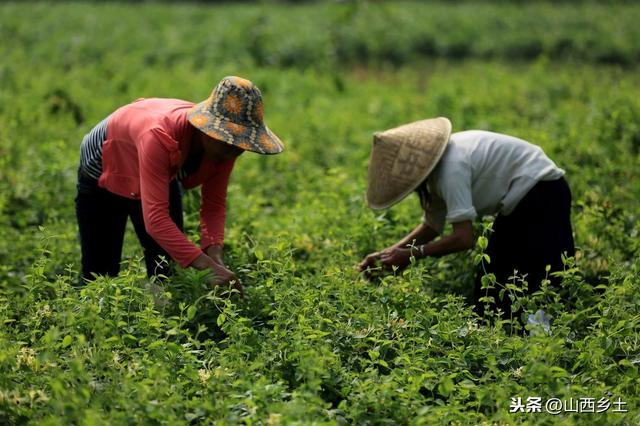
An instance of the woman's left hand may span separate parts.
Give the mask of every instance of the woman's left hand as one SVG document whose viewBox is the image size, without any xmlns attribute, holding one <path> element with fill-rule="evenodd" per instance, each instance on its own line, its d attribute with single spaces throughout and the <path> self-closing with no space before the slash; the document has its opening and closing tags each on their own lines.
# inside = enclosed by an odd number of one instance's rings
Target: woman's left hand
<svg viewBox="0 0 640 426">
<path fill-rule="evenodd" d="M 388 269 L 392 269 L 393 265 L 400 269 L 404 268 L 410 264 L 411 252 L 411 248 L 391 248 L 385 250 L 381 253 L 380 260 L 381 264 Z"/>
</svg>

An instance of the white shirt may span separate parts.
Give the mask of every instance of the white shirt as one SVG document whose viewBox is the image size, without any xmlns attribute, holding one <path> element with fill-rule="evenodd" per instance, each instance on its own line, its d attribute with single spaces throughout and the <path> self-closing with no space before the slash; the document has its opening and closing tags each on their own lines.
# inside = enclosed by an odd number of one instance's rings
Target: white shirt
<svg viewBox="0 0 640 426">
<path fill-rule="evenodd" d="M 443 231 L 445 220 L 452 223 L 475 219 L 479 215 L 510 214 L 518 203 L 537 182 L 543 180 L 554 180 L 563 176 L 565 172 L 546 156 L 541 148 L 525 141 L 511 136 L 486 131 L 472 130 L 452 134 L 446 149 L 438 164 L 427 180 L 427 186 L 432 199 L 423 216 L 423 221 L 439 233 Z"/>
</svg>

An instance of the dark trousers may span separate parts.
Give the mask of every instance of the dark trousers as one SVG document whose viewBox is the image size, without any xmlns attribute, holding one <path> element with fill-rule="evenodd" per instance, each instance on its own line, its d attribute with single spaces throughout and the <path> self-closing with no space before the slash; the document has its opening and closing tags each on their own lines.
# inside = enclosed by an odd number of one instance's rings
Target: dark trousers
<svg viewBox="0 0 640 426">
<path fill-rule="evenodd" d="M 92 280 L 94 275 L 117 276 L 119 271 L 127 218 L 131 218 L 135 231 L 144 251 L 144 257 L 148 276 L 157 275 L 169 275 L 169 263 L 161 261 L 161 256 L 165 257 L 167 261 L 171 260 L 167 253 L 146 233 L 142 212 L 141 201 L 129 199 L 112 193 L 98 186 L 96 179 L 79 174 L 77 187 L 76 206 L 76 214 L 79 228 L 82 256 L 82 278 L 86 280 Z M 170 217 L 179 228 L 183 230 L 182 192 L 179 182 L 175 180 L 170 183 Z"/>
<path fill-rule="evenodd" d="M 539 181 L 518 204 L 512 213 L 507 216 L 498 215 L 494 222 L 486 251 L 490 258 L 490 263 L 485 265 L 486 272 L 495 274 L 497 282 L 503 285 L 510 282 L 515 270 L 518 276 L 525 275 L 528 286 L 527 295 L 540 289 L 541 282 L 547 275 L 546 266 L 550 264 L 550 272 L 563 270 L 562 255 L 575 256 L 575 251 L 570 218 L 571 196 L 570 188 L 564 178 L 552 181 Z M 508 318 L 511 311 L 511 302 L 506 291 L 502 300 L 499 299 L 500 286 L 496 285 L 494 289 L 489 290 L 488 295 L 494 297 L 495 303 L 490 306 L 494 311 L 499 306 Z M 485 271 L 480 270 L 476 279 L 475 289 L 476 309 L 481 316 L 484 312 L 484 304 L 477 300 L 485 295 L 487 290 L 481 290 L 481 278 Z M 549 275 L 550 282 L 557 284 L 557 279 Z"/>
</svg>

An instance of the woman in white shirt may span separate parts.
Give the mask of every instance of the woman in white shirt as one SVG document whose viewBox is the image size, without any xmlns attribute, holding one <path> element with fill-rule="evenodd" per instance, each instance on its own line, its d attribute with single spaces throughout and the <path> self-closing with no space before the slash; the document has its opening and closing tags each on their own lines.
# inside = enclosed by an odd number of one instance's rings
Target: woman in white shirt
<svg viewBox="0 0 640 426">
<path fill-rule="evenodd" d="M 575 252 L 570 217 L 571 193 L 562 171 L 538 147 L 518 138 L 492 132 L 472 130 L 451 134 L 451 122 L 444 117 L 412 123 L 375 134 L 369 169 L 368 204 L 373 209 L 388 208 L 414 191 L 419 194 L 423 211 L 423 222 L 398 242 L 382 250 L 368 255 L 359 265 L 361 271 L 367 271 L 378 262 L 385 268 L 406 267 L 412 257 L 440 256 L 474 247 L 472 220 L 485 215 L 496 215 L 486 252 L 491 259 L 484 266 L 487 273 L 494 273 L 499 284 L 511 283 L 514 270 L 528 282 L 527 294 L 536 291 L 547 274 L 547 264 L 554 271 L 563 270 L 562 255 L 573 256 Z M 511 306 L 508 296 L 499 301 L 499 285 L 487 293 L 494 298 L 493 307 L 509 314 Z M 480 271 L 476 280 L 475 299 L 477 311 L 483 312 L 483 304 L 477 300 L 486 294 L 481 288 L 481 277 L 485 271 Z M 435 240 L 443 232 L 445 221 L 452 224 L 452 233 Z"/>
</svg>

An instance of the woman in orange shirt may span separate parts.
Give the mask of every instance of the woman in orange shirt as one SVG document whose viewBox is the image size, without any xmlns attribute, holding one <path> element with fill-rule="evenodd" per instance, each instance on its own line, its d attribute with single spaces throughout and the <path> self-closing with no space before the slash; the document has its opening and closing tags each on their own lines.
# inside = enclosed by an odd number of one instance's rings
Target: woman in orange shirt
<svg viewBox="0 0 640 426">
<path fill-rule="evenodd" d="M 262 97 L 259 89 L 250 81 L 237 77 L 225 77 L 215 88 L 210 97 L 198 104 L 176 99 L 140 99 L 118 109 L 87 134 L 82 142 L 76 201 L 76 210 L 82 248 L 82 278 L 90 281 L 94 275 L 114 276 L 118 274 L 126 222 L 130 218 L 143 249 L 148 275 L 167 274 L 169 269 L 161 257 L 170 257 L 183 267 L 211 270 L 215 276 L 214 284 L 234 284 L 241 291 L 236 275 L 225 266 L 223 259 L 223 245 L 227 184 L 236 158 L 246 150 L 264 154 L 277 154 L 283 150 L 283 143 L 264 125 Z M 190 242 L 183 232 L 181 190 L 201 186 L 202 199 L 200 213 L 201 238 L 199 247 Z"/>
</svg>

